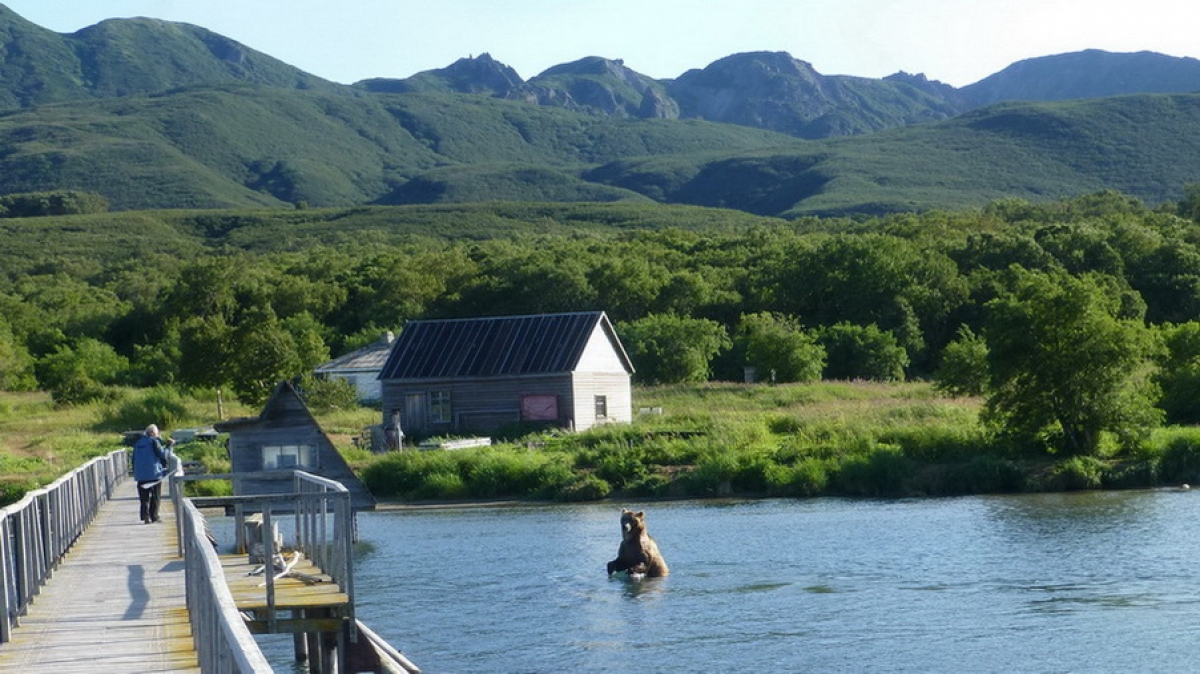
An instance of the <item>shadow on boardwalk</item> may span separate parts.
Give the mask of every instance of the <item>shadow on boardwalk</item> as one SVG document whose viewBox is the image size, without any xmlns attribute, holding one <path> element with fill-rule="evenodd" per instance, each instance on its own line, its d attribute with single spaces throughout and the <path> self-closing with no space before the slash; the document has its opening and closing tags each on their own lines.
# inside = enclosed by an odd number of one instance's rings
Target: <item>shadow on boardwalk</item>
<svg viewBox="0 0 1200 674">
<path fill-rule="evenodd" d="M 161 523 L 141 524 L 134 481 L 128 478 L 115 488 L 112 499 L 103 506 L 91 526 L 82 535 L 21 620 L 11 642 L 0 645 L 0 672 L 106 673 L 131 672 L 200 672 L 185 603 L 184 565 L 176 550 L 175 515 L 169 498 L 163 498 Z"/>
</svg>

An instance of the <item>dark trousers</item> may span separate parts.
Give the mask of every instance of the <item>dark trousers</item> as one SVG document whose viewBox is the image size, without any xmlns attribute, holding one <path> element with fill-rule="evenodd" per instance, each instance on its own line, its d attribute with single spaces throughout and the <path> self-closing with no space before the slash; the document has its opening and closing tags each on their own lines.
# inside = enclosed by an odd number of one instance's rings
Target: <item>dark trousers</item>
<svg viewBox="0 0 1200 674">
<path fill-rule="evenodd" d="M 161 486 L 161 481 L 153 483 L 149 488 L 142 485 L 150 483 L 138 483 L 137 488 L 140 505 L 140 518 L 145 523 L 159 520 L 159 509 Z"/>
</svg>

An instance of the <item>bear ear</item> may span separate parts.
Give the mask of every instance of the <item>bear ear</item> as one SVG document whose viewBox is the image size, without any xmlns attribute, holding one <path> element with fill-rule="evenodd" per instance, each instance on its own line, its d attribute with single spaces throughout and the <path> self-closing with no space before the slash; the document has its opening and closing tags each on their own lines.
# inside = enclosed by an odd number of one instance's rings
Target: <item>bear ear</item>
<svg viewBox="0 0 1200 674">
<path fill-rule="evenodd" d="M 636 517 L 640 519 L 643 519 L 645 515 L 644 511 L 639 511 L 636 513 Z"/>
</svg>

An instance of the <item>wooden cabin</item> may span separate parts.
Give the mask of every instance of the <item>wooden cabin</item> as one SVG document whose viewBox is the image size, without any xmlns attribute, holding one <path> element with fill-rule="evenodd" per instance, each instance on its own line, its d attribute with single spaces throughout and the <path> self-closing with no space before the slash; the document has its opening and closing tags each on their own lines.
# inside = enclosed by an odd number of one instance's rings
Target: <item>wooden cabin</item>
<svg viewBox="0 0 1200 674">
<path fill-rule="evenodd" d="M 379 339 L 369 345 L 343 355 L 317 367 L 314 371 L 315 375 L 322 378 L 335 378 L 342 379 L 355 386 L 360 402 L 369 403 L 377 403 L 381 398 L 379 375 L 390 351 L 395 335 L 390 331 L 386 331 Z"/>
<path fill-rule="evenodd" d="M 340 482 L 351 492 L 351 505 L 354 510 L 374 509 L 376 500 L 353 472 L 320 426 L 294 388 L 286 380 L 278 385 L 259 416 L 226 421 L 213 425 L 216 431 L 229 434 L 228 451 L 233 474 L 297 469 Z M 235 482 L 235 495 L 292 492 L 291 481 L 242 479 Z"/>
<path fill-rule="evenodd" d="M 399 427 L 406 437 L 416 439 L 446 435 L 485 435 L 518 423 L 537 424 L 585 430 L 599 424 L 632 421 L 631 377 L 634 369 L 605 312 L 594 312 L 441 320 L 412 321 L 403 328 L 381 372 L 384 425 Z"/>
</svg>

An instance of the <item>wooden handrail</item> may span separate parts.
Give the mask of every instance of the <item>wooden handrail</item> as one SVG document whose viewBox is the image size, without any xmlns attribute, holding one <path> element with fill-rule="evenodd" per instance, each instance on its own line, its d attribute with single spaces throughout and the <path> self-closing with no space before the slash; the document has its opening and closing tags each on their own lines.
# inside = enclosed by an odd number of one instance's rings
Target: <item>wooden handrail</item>
<svg viewBox="0 0 1200 674">
<path fill-rule="evenodd" d="M 100 507 L 111 497 L 113 488 L 128 475 L 128 451 L 119 448 L 104 456 L 95 458 L 44 487 L 28 492 L 21 500 L 0 510 L 0 644 L 11 641 L 11 630 L 19 624 L 19 620 L 64 556 L 94 518 Z"/>
</svg>

